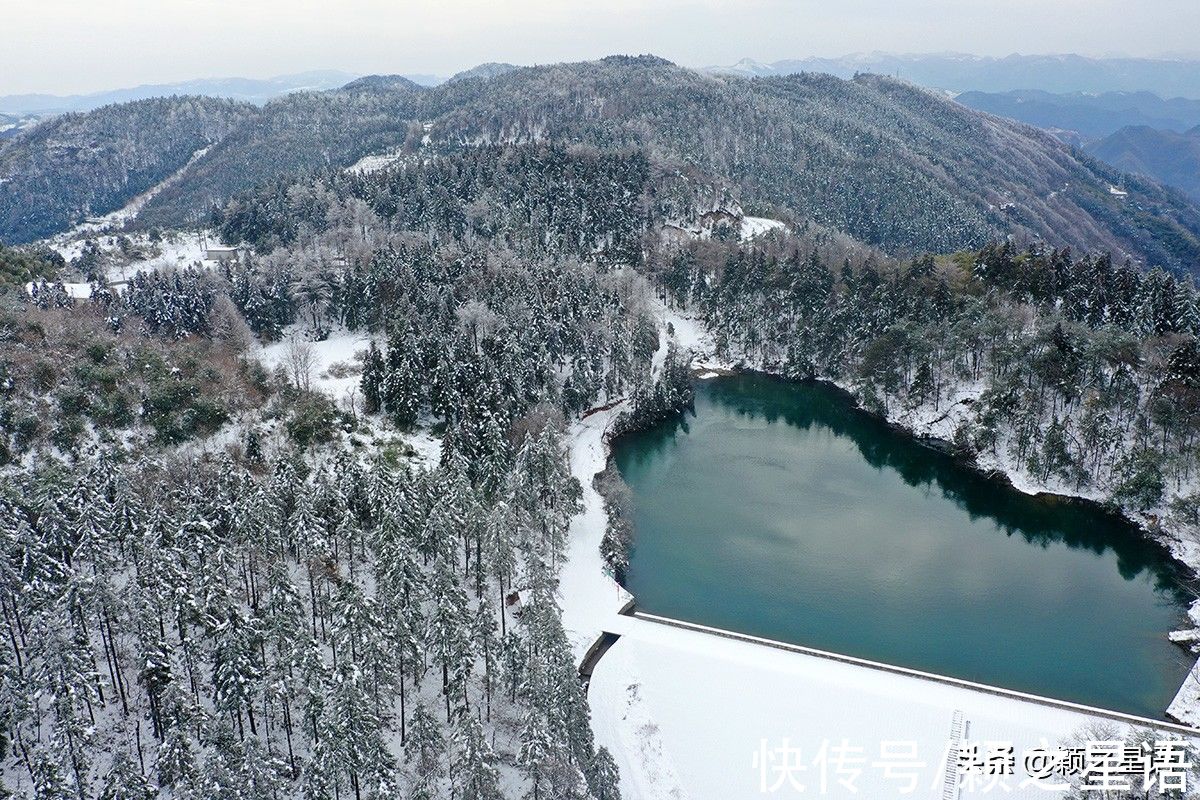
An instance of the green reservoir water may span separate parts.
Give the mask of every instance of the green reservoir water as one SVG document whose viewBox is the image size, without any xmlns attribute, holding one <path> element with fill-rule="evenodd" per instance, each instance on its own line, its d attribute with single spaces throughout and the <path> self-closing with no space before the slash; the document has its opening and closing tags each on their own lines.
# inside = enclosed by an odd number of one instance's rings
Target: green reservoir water
<svg viewBox="0 0 1200 800">
<path fill-rule="evenodd" d="M 1087 506 L 1027 496 L 983 477 L 854 409 L 841 394 L 827 386 L 781 382 L 753 374 L 698 382 L 694 415 L 616 441 L 613 457 L 635 496 L 636 537 L 627 583 L 642 611 L 1154 718 L 1161 717 L 1193 661 L 1165 637 L 1185 619 L 1187 596 L 1180 586 L 1181 575 L 1163 551 L 1122 521 Z"/>
</svg>

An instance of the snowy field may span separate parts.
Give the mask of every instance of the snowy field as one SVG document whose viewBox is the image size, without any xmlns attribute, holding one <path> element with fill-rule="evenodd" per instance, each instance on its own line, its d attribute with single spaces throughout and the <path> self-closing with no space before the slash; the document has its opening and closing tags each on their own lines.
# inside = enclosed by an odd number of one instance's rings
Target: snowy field
<svg viewBox="0 0 1200 800">
<path fill-rule="evenodd" d="M 151 271 L 162 269 L 187 267 L 196 264 L 211 266 L 213 262 L 204 262 L 204 240 L 214 245 L 218 241 L 215 235 L 210 232 L 170 232 L 156 246 L 160 251 L 159 255 L 143 260 L 134 261 L 129 264 L 114 266 L 108 270 L 107 277 L 110 282 L 119 283 L 134 277 L 138 272 Z M 148 241 L 143 233 L 130 237 L 137 243 L 144 243 Z"/>
<path fill-rule="evenodd" d="M 112 290 L 118 293 L 123 292 L 127 282 L 139 273 L 187 267 L 197 264 L 211 267 L 213 262 L 204 262 L 204 233 L 189 233 L 174 231 L 167 234 L 156 243 L 150 244 L 147 233 L 141 232 L 129 235 L 129 239 L 137 245 L 157 252 L 150 257 L 113 265 L 106 268 L 105 276 Z M 68 263 L 79 257 L 89 236 L 72 232 L 43 242 L 62 256 Z M 92 284 L 82 281 L 62 281 L 63 288 L 69 296 L 77 300 L 87 300 L 91 298 Z M 118 251 L 109 234 L 90 237 L 97 242 L 103 253 L 111 254 Z M 32 293 L 33 282 L 25 283 L 26 293 Z M 210 234 L 207 241 L 216 241 Z"/>
<path fill-rule="evenodd" d="M 399 161 L 403 158 L 403 153 L 397 152 L 389 152 L 378 154 L 372 154 L 363 157 L 346 169 L 348 173 L 367 174 L 384 169 Z"/>
<path fill-rule="evenodd" d="M 146 233 L 140 232 L 129 235 L 130 240 L 139 246 L 157 250 L 157 254 L 150 257 L 112 266 L 106 271 L 106 278 L 119 290 L 121 285 L 138 273 L 170 268 L 181 268 L 204 262 L 204 240 L 214 243 L 218 240 L 209 232 L 190 232 L 172 231 L 165 234 L 160 241 L 151 245 Z M 109 243 L 110 236 L 106 234 L 89 237 L 85 235 L 72 233 L 59 236 L 44 242 L 69 262 L 79 257 L 88 238 L 95 239 L 103 251 L 112 251 L 116 248 Z M 84 297 L 90 296 L 90 290 Z"/>
<path fill-rule="evenodd" d="M 787 227 L 780 221 L 767 218 L 746 216 L 742 218 L 741 223 L 740 234 L 742 241 L 748 241 L 768 232 L 777 230 L 784 231 Z"/>
</svg>

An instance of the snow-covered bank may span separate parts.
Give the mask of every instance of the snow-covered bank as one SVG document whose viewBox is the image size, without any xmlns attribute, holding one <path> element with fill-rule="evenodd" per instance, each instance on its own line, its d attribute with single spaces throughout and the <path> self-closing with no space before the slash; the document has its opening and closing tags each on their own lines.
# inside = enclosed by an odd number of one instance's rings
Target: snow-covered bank
<svg viewBox="0 0 1200 800">
<path fill-rule="evenodd" d="M 600 545 L 608 522 L 602 498 L 593 485 L 594 476 L 605 469 L 608 457 L 605 433 L 614 419 L 623 409 L 623 403 L 610 408 L 598 411 L 572 424 L 568 434 L 572 474 L 581 482 L 583 511 L 572 520 L 569 533 L 568 556 L 560 574 L 560 599 L 563 615 L 563 623 L 578 663 L 605 630 L 612 630 L 614 619 L 632 597 L 609 574 L 600 553 Z"/>
<path fill-rule="evenodd" d="M 567 559 L 559 575 L 561 618 L 578 665 L 605 632 L 619 633 L 630 619 L 620 614 L 634 598 L 614 580 L 599 551 L 608 522 L 603 499 L 592 483 L 595 475 L 605 469 L 610 455 L 606 435 L 615 418 L 624 411 L 625 401 L 618 401 L 610 407 L 598 409 L 573 423 L 568 432 L 571 472 L 582 484 L 582 511 L 571 521 Z M 656 731 L 654 712 L 643 701 L 636 689 L 636 675 L 623 667 L 623 656 L 609 650 L 598 660 L 607 674 L 620 674 L 629 688 L 623 698 L 607 693 L 593 695 L 589 689 L 592 723 L 597 745 L 608 747 L 616 762 L 621 776 L 622 796 L 630 800 L 683 800 L 688 796 L 682 789 Z M 657 371 L 666 355 L 668 339 L 663 331 L 652 365 Z"/>
<path fill-rule="evenodd" d="M 1189 672 L 1167 710 L 1167 714 L 1174 719 L 1180 720 L 1192 726 L 1200 725 L 1200 673 L 1200 661 Z"/>
</svg>

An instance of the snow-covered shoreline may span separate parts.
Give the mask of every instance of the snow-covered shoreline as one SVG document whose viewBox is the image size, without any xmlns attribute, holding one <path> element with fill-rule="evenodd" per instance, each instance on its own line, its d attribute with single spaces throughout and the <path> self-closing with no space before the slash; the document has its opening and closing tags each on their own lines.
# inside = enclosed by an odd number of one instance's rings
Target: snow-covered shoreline
<svg viewBox="0 0 1200 800">
<path fill-rule="evenodd" d="M 1159 515 L 1152 512 L 1140 513 L 1126 509 L 1114 509 L 1106 503 L 1107 496 L 1095 487 L 1076 487 L 1059 480 L 1038 480 L 1012 460 L 985 452 L 971 461 L 959 459 L 964 468 L 972 469 L 991 479 L 1001 481 L 1024 494 L 1059 498 L 1073 502 L 1086 502 L 1104 506 L 1107 511 L 1119 513 L 1150 540 L 1167 548 L 1172 558 L 1200 578 L 1200 541 L 1192 532 L 1161 526 Z M 932 414 L 928 408 L 908 410 L 892 406 L 883 415 L 862 408 L 849 381 L 820 381 L 841 390 L 856 407 L 881 419 L 896 430 L 912 437 L 920 443 L 946 451 L 953 450 L 953 433 L 986 387 L 981 383 L 960 384 L 940 406 L 941 413 Z M 777 377 L 784 377 L 764 365 L 744 362 L 735 363 L 715 358 L 711 335 L 702 322 L 662 303 L 656 303 L 656 313 L 674 329 L 680 347 L 691 350 L 694 355 L 693 366 L 704 374 L 750 370 Z M 1190 613 L 1200 635 L 1200 599 Z"/>
<path fill-rule="evenodd" d="M 593 478 L 606 468 L 610 455 L 607 430 L 623 409 L 623 401 L 609 408 L 601 409 L 572 424 L 568 436 L 572 474 L 581 482 L 583 511 L 572 520 L 567 560 L 560 574 L 560 600 L 563 623 L 577 663 L 581 665 L 606 632 L 623 633 L 627 619 L 620 617 L 634 599 L 612 576 L 601 556 L 600 545 L 608 523 L 603 498 L 593 484 Z M 604 653 L 595 667 L 604 669 L 604 676 L 589 693 L 593 730 L 598 744 L 607 747 L 614 757 L 621 776 L 623 796 L 635 800 L 682 800 L 689 796 L 680 783 L 671 756 L 658 735 L 653 710 L 641 693 L 627 688 L 639 684 L 637 668 L 621 651 Z M 623 687 L 624 696 L 612 687 Z"/>
<path fill-rule="evenodd" d="M 623 402 L 610 408 L 600 410 L 574 423 L 568 433 L 571 471 L 581 484 L 583 510 L 570 523 L 568 555 L 559 577 L 563 624 L 577 662 L 581 661 L 605 630 L 611 628 L 611 620 L 634 598 L 608 573 L 599 548 L 608 522 L 602 497 L 593 485 L 594 476 L 605 469 L 609 455 L 606 431 L 623 409 Z"/>
</svg>

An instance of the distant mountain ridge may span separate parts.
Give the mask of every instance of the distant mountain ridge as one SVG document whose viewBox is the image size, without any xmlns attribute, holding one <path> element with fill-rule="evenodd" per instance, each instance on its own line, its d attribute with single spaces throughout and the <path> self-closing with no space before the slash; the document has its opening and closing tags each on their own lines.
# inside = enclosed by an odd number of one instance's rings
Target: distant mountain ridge
<svg viewBox="0 0 1200 800">
<path fill-rule="evenodd" d="M 745 59 L 733 65 L 707 67 L 707 72 L 765 77 L 807 72 L 824 72 L 844 78 L 867 72 L 899 77 L 922 86 L 958 92 L 968 91 L 1001 92 L 1034 88 L 1053 93 L 1086 92 L 1090 93 L 1151 91 L 1161 96 L 1200 99 L 1200 59 L 1092 58 L 1073 54 L 1059 55 L 1011 55 L 1000 58 L 953 53 L 937 54 L 897 54 L 874 52 L 853 54 L 832 58 L 814 57 L 782 60 L 767 64 Z"/>
<path fill-rule="evenodd" d="M 1085 141 L 1103 138 L 1123 128 L 1137 126 L 1182 132 L 1200 124 L 1200 100 L 1177 98 L 1165 100 L 1150 92 L 1112 92 L 1093 94 L 1078 92 L 1059 94 L 1037 90 L 1018 90 L 1004 93 L 993 93 L 974 91 L 959 94 L 955 99 L 962 104 L 977 110 L 1013 119 L 1050 130 L 1076 132 Z"/>
<path fill-rule="evenodd" d="M 1200 126 L 1181 132 L 1154 129 L 1146 126 L 1131 126 L 1122 129 L 1086 148 L 1088 153 L 1124 171 L 1149 177 L 1183 191 L 1196 202 L 1200 204 Z"/>
<path fill-rule="evenodd" d="M 13 115 L 0 113 L 0 140 L 14 137 L 37 122 L 37 118 L 24 115 Z"/>
<path fill-rule="evenodd" d="M 106 213 L 178 168 L 203 146 L 206 151 L 144 206 L 135 223 L 142 227 L 193 225 L 214 208 L 257 187 L 284 185 L 308 174 L 346 168 L 372 154 L 433 158 L 488 144 L 507 148 L 549 142 L 607 152 L 637 151 L 693 187 L 712 187 L 714 204 L 726 197 L 751 213 L 802 226 L 810 222 L 891 253 L 952 252 L 1007 238 L 1113 252 L 1115 256 L 1187 271 L 1200 266 L 1200 209 L 1149 179 L 1127 175 L 1062 144 L 1034 128 L 978 112 L 906 82 L 873 75 L 846 80 L 818 73 L 751 80 L 684 69 L 654 56 L 615 56 L 597 61 L 521 68 L 481 80 L 456 80 L 428 89 L 394 76 L 369 76 L 334 91 L 291 93 L 263 105 L 209 111 L 198 117 L 215 121 L 214 132 L 197 135 L 189 123 L 161 141 L 139 136 L 158 119 L 186 118 L 192 106 L 182 101 L 156 106 L 111 106 L 88 115 L 76 115 L 50 140 L 22 133 L 0 151 L 0 239 L 18 243 L 66 228 L 80 217 Z M 73 189 L 96 171 L 78 146 L 103 133 L 111 156 L 103 162 L 105 181 L 86 194 Z M 136 145 L 136 161 L 128 162 L 125 152 Z"/>
<path fill-rule="evenodd" d="M 396 74 L 370 75 L 357 78 L 338 88 L 348 91 L 379 90 L 392 90 L 397 89 L 420 90 L 429 87 L 402 75 Z"/>
<path fill-rule="evenodd" d="M 226 78 L 198 79 L 172 83 L 139 85 L 135 87 L 72 95 L 30 94 L 0 96 L 0 113 L 15 115 L 41 115 L 93 110 L 108 104 L 129 102 L 156 97 L 183 96 L 207 96 L 260 104 L 290 92 L 310 90 L 321 91 L 337 88 L 356 78 L 356 74 L 330 70 L 310 71 L 264 79 L 234 77 Z"/>
</svg>

